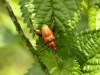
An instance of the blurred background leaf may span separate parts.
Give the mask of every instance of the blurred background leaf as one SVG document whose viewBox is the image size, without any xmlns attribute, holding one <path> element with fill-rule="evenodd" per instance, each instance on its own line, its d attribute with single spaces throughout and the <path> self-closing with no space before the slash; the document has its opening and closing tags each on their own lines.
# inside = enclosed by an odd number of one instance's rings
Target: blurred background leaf
<svg viewBox="0 0 100 75">
<path fill-rule="evenodd" d="M 12 22 L 9 16 L 7 11 L 4 6 L 2 2 L 2 0 L 0 0 L 0 75 L 23 75 L 28 72 L 28 69 L 32 67 L 32 63 L 36 63 L 32 55 L 29 51 L 27 47 L 25 45 L 17 32 L 15 27 Z M 30 31 L 27 29 L 26 30 L 26 26 L 23 22 L 23 18 L 21 18 L 20 6 L 18 5 L 19 1 L 20 0 L 9 0 L 9 2 L 17 18 L 21 25 L 26 36 L 28 36 L 28 39 L 29 37 L 31 41 L 33 41 L 31 37 L 31 34 L 27 33 Z M 39 64 L 37 67 L 38 68 L 40 68 Z"/>
</svg>

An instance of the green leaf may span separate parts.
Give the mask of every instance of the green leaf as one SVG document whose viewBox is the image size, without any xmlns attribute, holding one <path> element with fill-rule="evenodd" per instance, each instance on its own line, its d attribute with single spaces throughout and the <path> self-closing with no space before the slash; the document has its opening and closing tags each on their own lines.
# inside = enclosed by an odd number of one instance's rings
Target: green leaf
<svg viewBox="0 0 100 75">
<path fill-rule="evenodd" d="M 70 58 L 68 60 L 64 62 L 59 72 L 58 72 L 54 75 L 82 75 L 82 73 L 81 73 L 79 64 L 74 60 L 75 59 Z"/>
<path fill-rule="evenodd" d="M 100 19 L 99 18 L 100 14 L 100 10 L 98 5 L 96 5 L 92 6 L 89 10 L 88 14 L 89 18 L 88 21 L 89 19 L 89 27 L 92 29 L 99 29 L 100 27 Z"/>
<path fill-rule="evenodd" d="M 38 45 L 36 46 L 37 50 L 36 48 L 38 55 L 39 53 L 40 58 L 43 63 L 44 64 L 45 64 L 51 74 L 59 73 L 60 69 L 59 65 L 60 66 L 65 63 L 69 61 L 67 60 L 69 56 L 69 50 L 70 50 L 74 40 L 73 41 L 74 33 L 75 29 L 79 19 L 80 19 L 80 13 L 81 1 L 83 0 L 31 0 L 29 3 L 29 0 L 21 0 L 20 2 L 21 8 L 22 13 L 23 11 L 22 17 L 24 17 L 24 21 L 28 24 L 27 28 L 28 27 L 30 28 L 30 32 L 32 32 L 32 31 L 33 26 L 36 31 L 37 30 L 41 31 L 41 26 L 42 28 L 43 24 L 46 24 L 51 27 L 52 25 L 52 21 L 50 17 L 52 16 L 52 18 L 55 24 L 55 30 L 54 28 L 55 32 L 54 33 L 55 37 L 59 34 L 59 39 L 58 37 L 57 40 L 53 41 L 57 44 L 57 52 L 55 56 L 54 55 L 51 49 L 44 48 L 46 47 L 45 45 L 41 47 L 41 46 Z M 44 42 L 42 38 L 38 39 L 40 38 L 33 38 L 35 39 L 43 44 Z M 30 25 L 29 18 L 31 18 L 33 23 L 33 25 L 34 26 Z M 61 71 L 63 74 L 68 74 L 67 69 L 65 71 Z M 38 52 L 43 49 L 47 49 L 44 52 Z M 62 64 L 60 63 L 56 63 L 59 62 L 57 61 L 62 62 Z M 62 31 L 59 33 L 58 32 L 60 30 Z M 77 75 L 77 73 L 78 71 L 76 71 L 76 75 Z M 61 69 L 62 70 L 63 70 L 63 66 Z M 76 69 L 78 70 L 80 68 Z M 73 72 L 73 70 L 70 71 Z M 33 33 L 34 35 L 34 32 Z M 73 69 L 73 66 L 72 67 Z"/>
<path fill-rule="evenodd" d="M 29 69 L 27 74 L 24 75 L 45 75 L 41 69 L 39 64 L 38 63 L 34 63 L 30 69 Z"/>
<path fill-rule="evenodd" d="M 46 65 L 50 73 L 50 74 L 54 74 L 55 72 L 59 71 L 59 69 L 58 64 L 54 55 L 50 49 L 49 49 L 45 50 L 45 51 L 40 53 L 40 58 L 44 65 L 45 64 Z M 47 50 L 48 50 L 48 51 L 47 52 Z"/>
<path fill-rule="evenodd" d="M 87 75 L 87 74 L 89 75 L 93 74 L 91 75 L 95 75 L 94 74 L 96 71 L 98 73 L 100 69 L 99 65 L 100 65 L 99 59 L 100 60 L 99 58 L 100 54 L 100 47 L 99 49 L 100 43 L 100 28 L 99 30 L 95 30 L 91 31 L 93 30 L 83 32 L 77 35 L 76 34 L 75 42 L 72 48 L 71 52 L 73 56 L 79 63 L 83 73 Z"/>
<path fill-rule="evenodd" d="M 96 54 L 95 56 L 86 62 L 82 68 L 82 72 L 84 72 L 84 75 L 88 75 L 86 74 L 91 75 L 97 75 L 98 72 L 100 75 L 100 54 Z"/>
<path fill-rule="evenodd" d="M 20 41 L 20 39 L 18 35 L 14 35 L 11 30 L 5 27 L 1 26 L 0 27 L 0 47 L 10 46 L 10 45 L 15 43 L 19 41 Z"/>
</svg>

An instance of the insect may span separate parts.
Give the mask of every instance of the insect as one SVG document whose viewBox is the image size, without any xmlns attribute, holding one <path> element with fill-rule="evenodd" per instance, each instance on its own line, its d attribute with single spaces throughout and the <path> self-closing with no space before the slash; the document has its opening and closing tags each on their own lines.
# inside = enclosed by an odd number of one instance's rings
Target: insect
<svg viewBox="0 0 100 75">
<path fill-rule="evenodd" d="M 54 41 L 58 38 L 58 36 L 56 37 L 54 36 L 53 32 L 48 25 L 45 24 L 42 26 L 42 28 L 41 28 L 41 33 L 40 33 L 33 28 L 34 31 L 37 35 L 41 37 L 42 36 L 42 38 L 44 39 L 45 44 L 49 45 L 49 46 L 46 46 L 50 48 L 53 50 L 54 54 L 56 54 L 57 48 L 56 48 L 56 45 Z M 29 19 L 30 23 L 32 24 L 32 20 L 31 19 Z M 44 51 L 44 50 L 42 50 L 40 52 Z M 53 24 L 53 25 L 55 25 Z M 53 26 L 54 27 L 54 26 Z M 60 31 L 59 31 L 60 32 Z"/>
<path fill-rule="evenodd" d="M 49 44 L 49 46 L 54 52 L 55 54 L 57 50 L 56 45 L 54 42 L 56 39 L 53 33 L 49 27 L 48 25 L 44 25 L 42 28 L 41 33 L 42 31 L 42 36 L 45 42 L 45 44 Z"/>
</svg>

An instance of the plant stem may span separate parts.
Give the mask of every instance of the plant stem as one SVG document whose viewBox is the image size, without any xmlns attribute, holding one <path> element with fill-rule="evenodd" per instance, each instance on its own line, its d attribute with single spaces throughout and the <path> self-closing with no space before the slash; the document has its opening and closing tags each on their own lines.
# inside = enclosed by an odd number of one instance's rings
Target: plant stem
<svg viewBox="0 0 100 75">
<path fill-rule="evenodd" d="M 21 28 L 19 23 L 16 17 L 13 12 L 11 7 L 7 0 L 2 0 L 2 1 L 4 4 L 9 14 L 9 15 L 13 22 L 15 26 L 17 31 L 22 39 L 25 43 L 27 47 L 28 47 L 30 51 L 33 55 L 36 61 L 39 62 L 39 63 L 41 67 L 45 73 L 46 75 L 50 75 L 49 71 L 48 70 L 44 64 L 42 64 L 37 54 L 36 53 L 36 52 L 33 47 L 31 43 L 28 38 L 24 35 L 22 28 Z"/>
</svg>

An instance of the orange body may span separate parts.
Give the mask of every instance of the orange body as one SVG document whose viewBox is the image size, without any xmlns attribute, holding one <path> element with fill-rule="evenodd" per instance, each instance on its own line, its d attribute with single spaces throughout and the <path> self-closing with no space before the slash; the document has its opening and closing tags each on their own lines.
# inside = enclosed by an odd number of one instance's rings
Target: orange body
<svg viewBox="0 0 100 75">
<path fill-rule="evenodd" d="M 55 53 L 57 49 L 56 48 L 56 44 L 54 43 L 55 39 L 55 38 L 52 31 L 51 30 L 48 25 L 45 25 L 43 26 L 41 32 L 42 30 L 42 36 L 46 44 L 49 44 L 49 46 L 54 52 Z"/>
<path fill-rule="evenodd" d="M 51 30 L 48 26 L 49 25 L 45 25 L 43 26 L 41 32 L 42 30 L 42 36 L 46 44 L 51 42 L 55 40 L 55 38 L 52 31 Z"/>
<path fill-rule="evenodd" d="M 54 42 L 50 42 L 49 44 L 50 48 L 54 51 L 55 54 L 57 49 L 56 48 L 56 44 Z"/>
</svg>

